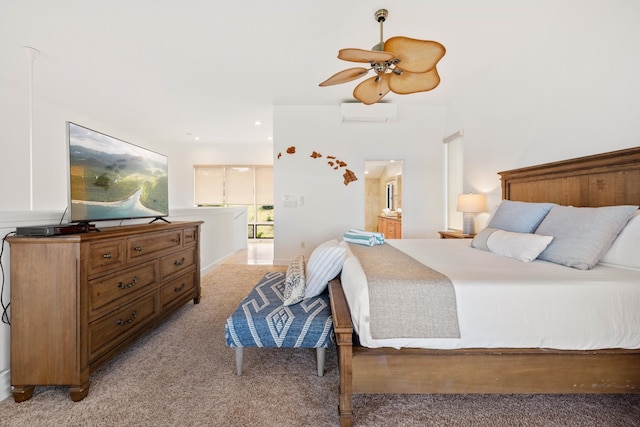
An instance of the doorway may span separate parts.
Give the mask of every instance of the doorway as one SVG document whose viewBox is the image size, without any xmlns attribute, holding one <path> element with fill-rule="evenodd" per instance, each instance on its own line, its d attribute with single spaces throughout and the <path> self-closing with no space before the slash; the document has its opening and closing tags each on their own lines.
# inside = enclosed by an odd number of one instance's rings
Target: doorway
<svg viewBox="0 0 640 427">
<path fill-rule="evenodd" d="M 380 219 L 387 219 L 393 222 L 401 228 L 403 197 L 402 186 L 403 160 L 365 160 L 365 229 L 368 231 L 377 231 L 384 232 L 380 228 Z"/>
</svg>

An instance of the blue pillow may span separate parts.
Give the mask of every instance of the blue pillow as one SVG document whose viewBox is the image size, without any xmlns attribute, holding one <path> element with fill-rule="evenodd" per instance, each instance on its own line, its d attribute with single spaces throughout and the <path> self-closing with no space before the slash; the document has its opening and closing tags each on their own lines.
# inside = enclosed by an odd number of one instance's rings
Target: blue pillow
<svg viewBox="0 0 640 427">
<path fill-rule="evenodd" d="M 555 205 L 534 233 L 555 237 L 549 246 L 537 257 L 543 260 L 583 270 L 591 269 L 603 256 L 630 219 L 639 206 L 624 205 L 593 208 L 587 207 L 574 207 Z"/>
<path fill-rule="evenodd" d="M 526 233 L 533 233 L 537 228 L 555 204 L 551 203 L 543 203 L 523 202 L 507 200 L 502 200 L 495 213 L 487 225 L 488 228 L 493 228 L 511 232 Z"/>
</svg>

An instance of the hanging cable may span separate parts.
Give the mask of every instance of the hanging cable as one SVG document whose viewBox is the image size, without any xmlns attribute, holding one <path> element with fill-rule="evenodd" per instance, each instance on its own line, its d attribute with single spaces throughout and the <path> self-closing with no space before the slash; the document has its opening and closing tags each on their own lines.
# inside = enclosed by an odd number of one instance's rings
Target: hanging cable
<svg viewBox="0 0 640 427">
<path fill-rule="evenodd" d="M 5 243 L 8 236 L 16 234 L 13 232 L 9 232 L 3 237 L 2 242 L 0 249 L 0 273 L 1 277 L 0 296 L 0 305 L 2 309 L 2 313 L 1 317 L 2 323 L 10 325 L 9 308 L 10 302 L 5 305 L 4 300 L 5 274 L 4 267 L 2 263 L 2 258 L 4 251 Z"/>
</svg>

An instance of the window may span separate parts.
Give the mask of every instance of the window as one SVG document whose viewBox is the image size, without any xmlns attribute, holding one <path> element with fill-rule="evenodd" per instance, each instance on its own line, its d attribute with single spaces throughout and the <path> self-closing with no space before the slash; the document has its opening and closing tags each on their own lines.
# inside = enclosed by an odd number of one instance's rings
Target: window
<svg viewBox="0 0 640 427">
<path fill-rule="evenodd" d="M 248 232 L 248 239 L 263 238 L 274 238 L 273 170 L 273 166 L 233 165 L 195 165 L 194 172 L 195 204 L 199 206 L 238 206 L 247 208 Z"/>
</svg>

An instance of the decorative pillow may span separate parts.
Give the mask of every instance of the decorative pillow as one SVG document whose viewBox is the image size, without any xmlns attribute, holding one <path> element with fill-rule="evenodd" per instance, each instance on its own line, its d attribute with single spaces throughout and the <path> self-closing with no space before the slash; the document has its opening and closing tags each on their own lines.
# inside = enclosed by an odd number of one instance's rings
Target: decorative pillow
<svg viewBox="0 0 640 427">
<path fill-rule="evenodd" d="M 326 287 L 329 281 L 336 277 L 340 273 L 346 254 L 346 248 L 339 245 L 337 238 L 323 243 L 316 247 L 309 258 L 306 269 L 306 280 L 305 299 L 313 297 L 322 293 Z"/>
<path fill-rule="evenodd" d="M 527 233 L 533 233 L 554 205 L 553 203 L 541 203 L 523 202 L 507 200 L 502 200 L 487 225 L 488 228 L 494 228 L 512 232 Z"/>
<path fill-rule="evenodd" d="M 283 305 L 287 306 L 298 303 L 304 299 L 305 291 L 305 272 L 304 257 L 303 255 L 299 255 L 291 261 L 288 267 L 285 278 L 284 300 Z"/>
<path fill-rule="evenodd" d="M 636 211 L 631 219 L 622 230 L 611 246 L 609 250 L 605 253 L 600 262 L 604 264 L 628 268 L 640 269 L 640 211 Z"/>
<path fill-rule="evenodd" d="M 555 263 L 583 270 L 591 269 L 606 252 L 639 206 L 611 206 L 595 208 L 562 206 L 556 205 L 551 210 L 534 233 L 555 237 L 554 239 L 538 258 Z"/>
<path fill-rule="evenodd" d="M 535 259 L 549 244 L 553 240 L 553 236 L 545 236 L 528 233 L 517 233 L 491 228 L 486 228 L 476 235 L 472 241 L 471 246 L 476 248 L 490 251 L 496 254 L 513 258 L 523 262 L 529 262 Z"/>
</svg>

